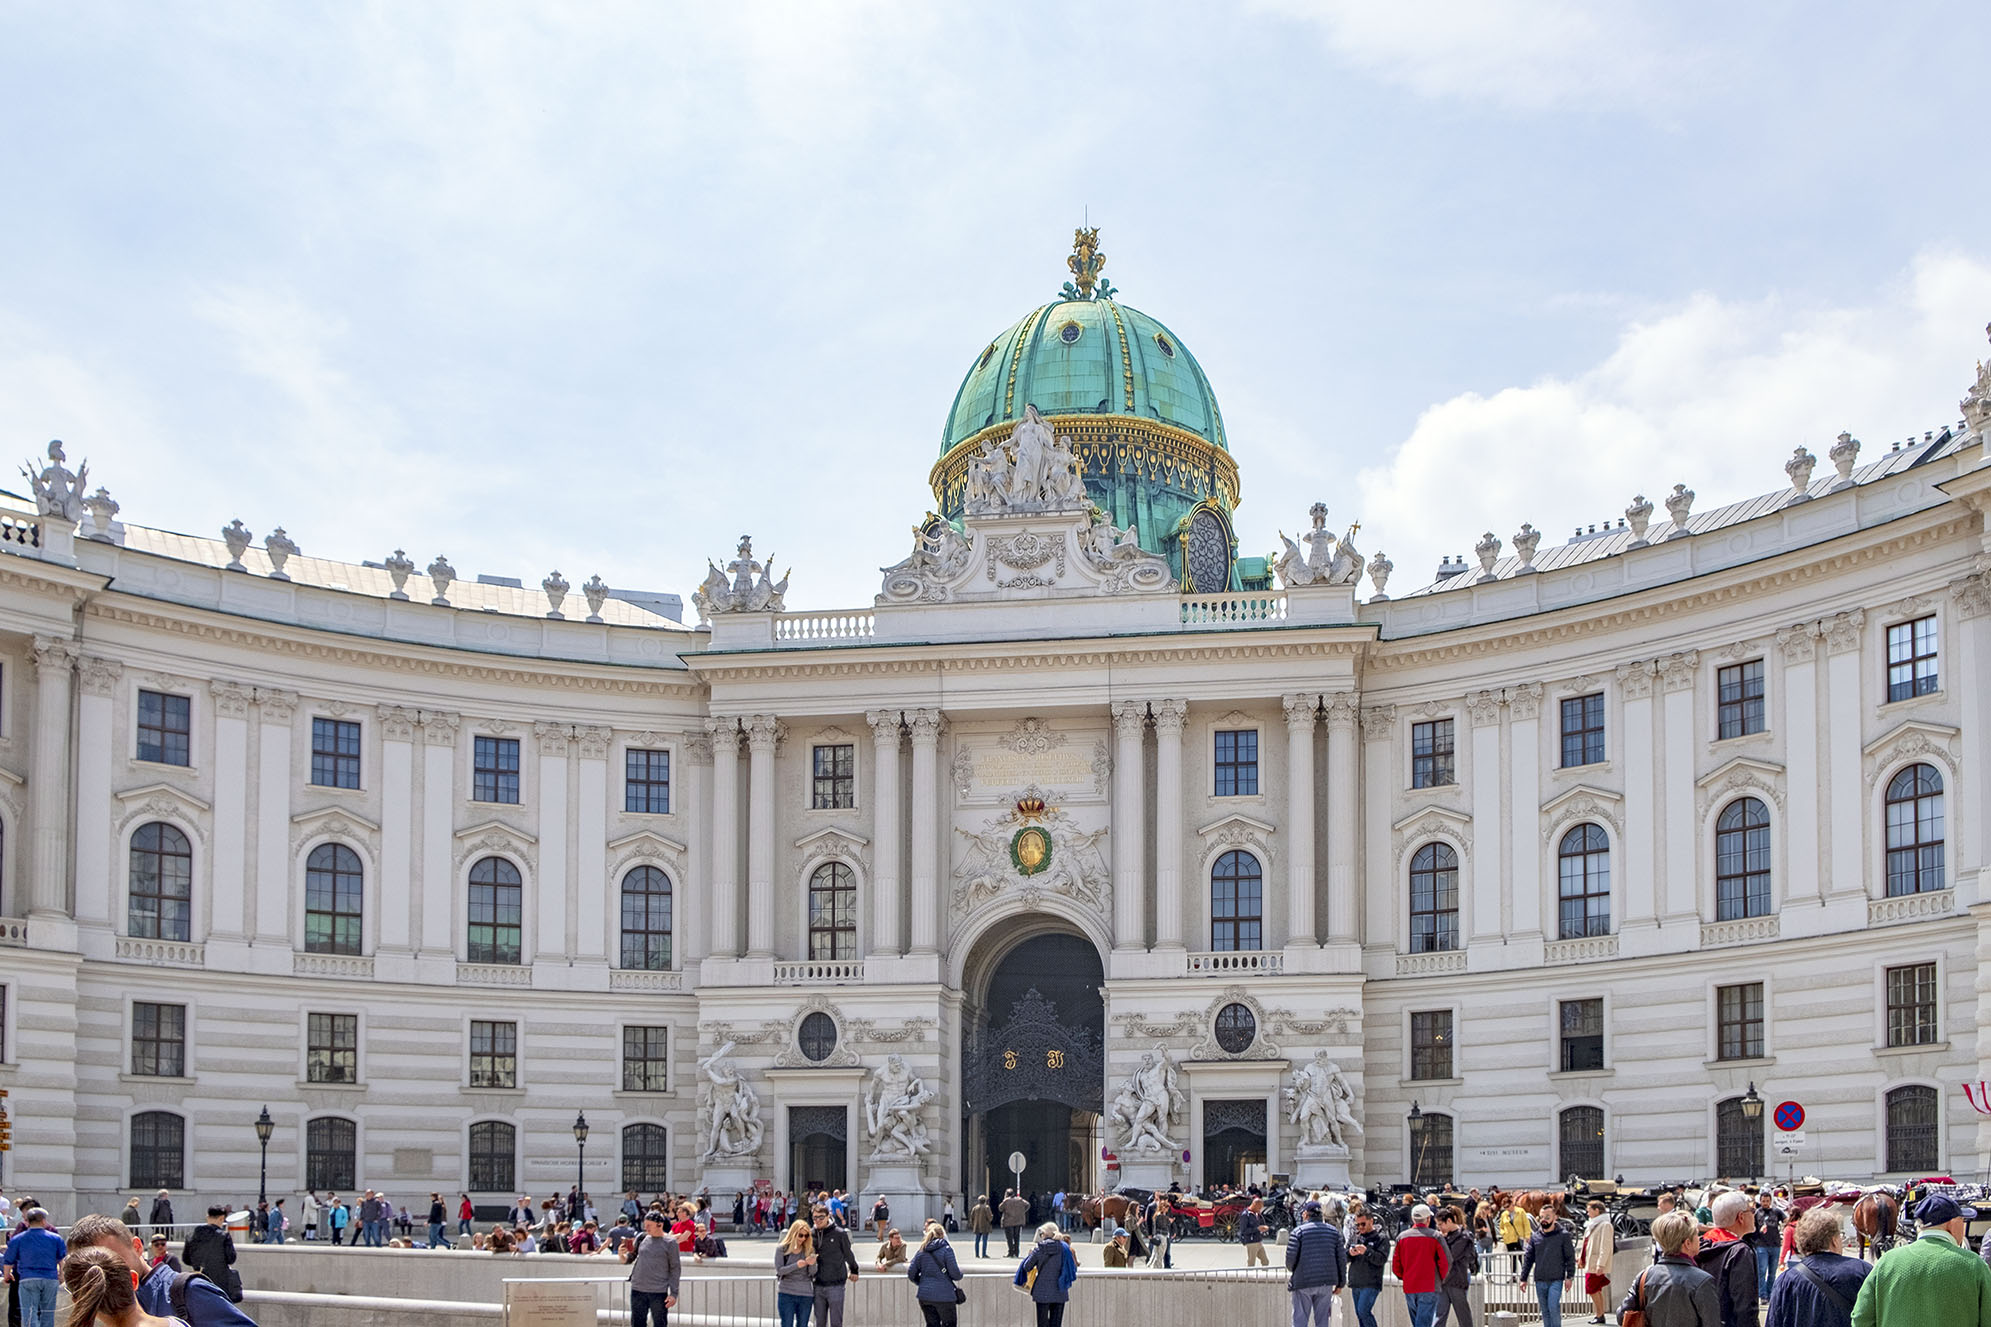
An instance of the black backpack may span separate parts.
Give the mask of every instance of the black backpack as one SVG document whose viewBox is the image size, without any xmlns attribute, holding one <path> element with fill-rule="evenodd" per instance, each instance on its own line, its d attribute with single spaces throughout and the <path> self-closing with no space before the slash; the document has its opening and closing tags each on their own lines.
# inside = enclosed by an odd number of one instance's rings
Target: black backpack
<svg viewBox="0 0 1991 1327">
<path fill-rule="evenodd" d="M 200 1272 L 184 1271 L 175 1275 L 169 1289 L 169 1298 L 174 1316 L 190 1323 L 192 1318 L 189 1308 L 189 1284 L 197 1279 L 212 1284 L 217 1284 Z M 231 1303 L 241 1303 L 243 1298 L 238 1276 L 233 1275 L 231 1270 L 230 1280 L 234 1284 L 217 1286 Z"/>
</svg>

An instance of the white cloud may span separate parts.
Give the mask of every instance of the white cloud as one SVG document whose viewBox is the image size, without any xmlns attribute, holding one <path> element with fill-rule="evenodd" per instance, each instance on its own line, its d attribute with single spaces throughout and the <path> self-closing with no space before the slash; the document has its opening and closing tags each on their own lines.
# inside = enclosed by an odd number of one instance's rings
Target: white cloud
<svg viewBox="0 0 1991 1327">
<path fill-rule="evenodd" d="M 1700 511 L 1779 487 L 1783 463 L 1800 443 L 1821 456 L 1841 429 L 1862 439 L 1869 459 L 1897 440 L 1954 422 L 1956 402 L 1970 381 L 1977 331 L 1991 307 L 1991 261 L 1954 254 L 1926 254 L 1863 308 L 1801 309 L 1777 298 L 1731 303 L 1703 293 L 1664 314 L 1628 325 L 1611 355 L 1584 373 L 1483 394 L 1468 392 L 1429 407 L 1387 461 L 1357 476 L 1366 547 L 1388 551 L 1400 591 L 1429 583 L 1442 553 L 1465 554 L 1487 529 L 1508 542 L 1524 520 L 1535 525 L 1552 545 L 1576 525 L 1616 518 L 1641 491 L 1656 501 L 1678 481 L 1695 490 Z"/>
</svg>

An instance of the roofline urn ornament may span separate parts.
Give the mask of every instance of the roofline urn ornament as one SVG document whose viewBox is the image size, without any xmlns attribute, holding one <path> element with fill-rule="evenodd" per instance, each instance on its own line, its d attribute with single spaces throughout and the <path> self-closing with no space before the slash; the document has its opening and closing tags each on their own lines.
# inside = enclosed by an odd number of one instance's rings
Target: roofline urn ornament
<svg viewBox="0 0 1991 1327">
<path fill-rule="evenodd" d="M 1493 568 L 1499 557 L 1503 545 L 1501 540 L 1490 531 L 1486 531 L 1475 546 L 1475 552 L 1481 566 L 1481 573 L 1476 582 L 1489 582 L 1497 579 Z"/>
<path fill-rule="evenodd" d="M 1380 549 L 1368 563 L 1367 570 L 1375 591 L 1370 602 L 1385 601 L 1389 598 L 1385 591 L 1387 582 L 1394 569 L 1394 564 Z"/>
<path fill-rule="evenodd" d="M 1521 528 L 1513 538 L 1513 547 L 1519 559 L 1520 565 L 1516 568 L 1515 575 L 1534 574 L 1540 570 L 1532 566 L 1532 560 L 1541 542 L 1541 534 L 1529 523 L 1524 522 Z"/>
<path fill-rule="evenodd" d="M 272 566 L 269 575 L 271 579 L 286 581 L 291 579 L 284 570 L 285 563 L 299 552 L 299 548 L 288 536 L 283 527 L 279 526 L 266 538 L 264 548 Z"/>
<path fill-rule="evenodd" d="M 84 506 L 91 518 L 91 528 L 85 537 L 102 542 L 117 543 L 117 534 L 115 518 L 120 510 L 120 504 L 113 500 L 104 487 L 99 486 L 97 490 L 84 500 Z"/>
<path fill-rule="evenodd" d="M 1847 432 L 1841 431 L 1827 455 L 1838 471 L 1830 491 L 1837 492 L 1853 485 L 1852 472 L 1862 445 Z"/>
<path fill-rule="evenodd" d="M 220 532 L 230 555 L 230 560 L 225 566 L 225 570 L 240 572 L 247 572 L 246 566 L 242 561 L 242 556 L 253 543 L 253 535 L 237 517 Z"/>
<path fill-rule="evenodd" d="M 1672 491 L 1664 500 L 1670 519 L 1675 527 L 1668 539 L 1685 537 L 1691 534 L 1687 527 L 1687 523 L 1695 496 L 1694 491 L 1687 488 L 1684 483 L 1676 483 Z"/>
<path fill-rule="evenodd" d="M 440 554 L 426 569 L 426 573 L 432 580 L 436 593 L 431 601 L 431 605 L 447 607 L 451 606 L 447 596 L 448 587 L 456 578 L 455 569 L 448 563 L 446 555 Z"/>
<path fill-rule="evenodd" d="M 571 588 L 570 584 L 556 568 L 540 584 L 549 601 L 550 608 L 545 617 L 555 620 L 565 620 L 561 608 L 564 600 Z"/>
<path fill-rule="evenodd" d="M 1636 494 L 1632 504 L 1625 509 L 1625 515 L 1633 535 L 1629 548 L 1638 548 L 1648 546 L 1648 541 L 1645 536 L 1654 508 L 1652 503 L 1642 494 Z"/>
<path fill-rule="evenodd" d="M 415 564 L 407 557 L 405 550 L 398 548 L 381 564 L 390 576 L 393 587 L 389 596 L 390 600 L 407 601 L 409 597 L 404 588 L 407 581 L 415 569 Z"/>
<path fill-rule="evenodd" d="M 581 587 L 590 611 L 585 621 L 599 625 L 603 620 L 599 612 L 609 593 L 609 587 L 597 574 L 592 577 Z"/>
<path fill-rule="evenodd" d="M 1804 447 L 1795 448 L 1790 459 L 1785 464 L 1784 469 L 1791 482 L 1793 492 L 1783 505 L 1788 506 L 1812 500 L 1808 489 L 1818 459 Z"/>
</svg>

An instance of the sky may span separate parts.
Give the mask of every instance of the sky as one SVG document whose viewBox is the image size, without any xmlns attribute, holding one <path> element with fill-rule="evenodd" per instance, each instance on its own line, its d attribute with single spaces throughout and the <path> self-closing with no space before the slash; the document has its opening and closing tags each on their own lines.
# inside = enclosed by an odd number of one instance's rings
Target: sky
<svg viewBox="0 0 1991 1327">
<path fill-rule="evenodd" d="M 1242 473 L 1241 552 L 1269 552 L 1318 499 L 1396 563 L 1393 591 L 1428 583 L 1440 557 L 1533 523 L 1553 543 L 1684 481 L 1702 509 L 1784 486 L 1783 460 L 1849 429 L 1873 454 L 1955 420 L 1991 321 L 1991 191 L 1983 91 L 1991 6 L 1508 0 L 1246 0 L 1242 3 L 670 3 L 118 4 L 0 2 L 0 438 L 25 459 L 59 436 L 136 523 L 210 536 L 238 517 L 259 537 L 280 524 L 307 553 L 352 560 L 447 554 L 458 571 L 688 593 L 743 532 L 791 574 L 791 608 L 867 606 L 933 500 L 926 480 L 956 386 L 991 336 L 1058 291 L 1073 227 L 1090 219 L 1122 299 L 1168 323 L 1206 368 Z"/>
</svg>

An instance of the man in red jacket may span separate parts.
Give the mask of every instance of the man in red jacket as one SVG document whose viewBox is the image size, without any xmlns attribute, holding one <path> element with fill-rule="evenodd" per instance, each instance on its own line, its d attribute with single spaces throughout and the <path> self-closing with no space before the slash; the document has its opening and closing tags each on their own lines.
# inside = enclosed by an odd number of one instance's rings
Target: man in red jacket
<svg viewBox="0 0 1991 1327">
<path fill-rule="evenodd" d="M 1412 1224 L 1397 1241 L 1391 1259 L 1391 1270 L 1402 1282 L 1412 1327 L 1432 1327 L 1441 1296 L 1440 1285 L 1450 1269 L 1450 1260 L 1443 1240 L 1432 1228 L 1433 1214 L 1430 1207 L 1420 1203 L 1411 1210 Z"/>
</svg>

